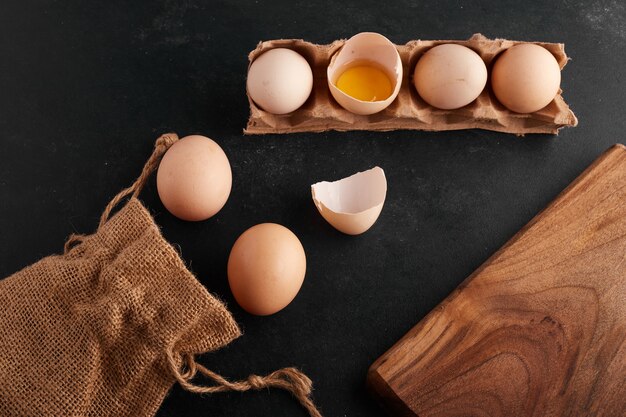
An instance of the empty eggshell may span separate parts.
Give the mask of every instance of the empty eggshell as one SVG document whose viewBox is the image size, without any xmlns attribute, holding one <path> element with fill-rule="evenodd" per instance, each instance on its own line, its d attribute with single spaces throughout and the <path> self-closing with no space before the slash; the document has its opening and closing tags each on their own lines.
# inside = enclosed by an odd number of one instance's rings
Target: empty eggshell
<svg viewBox="0 0 626 417">
<path fill-rule="evenodd" d="M 346 234 L 353 235 L 361 234 L 368 230 L 376 221 L 380 214 L 386 197 L 387 187 L 386 177 L 382 168 L 376 167 L 369 170 L 361 172 L 340 180 L 332 182 L 322 181 L 311 186 L 312 198 L 322 217 L 338 230 Z"/>
<path fill-rule="evenodd" d="M 358 34 L 347 40 L 340 50 L 333 56 L 327 69 L 327 76 L 329 88 L 332 95 L 341 106 L 350 112 L 361 115 L 369 115 L 381 111 L 390 105 L 399 94 L 403 72 L 401 58 L 395 45 L 385 37 L 377 33 L 364 32 Z M 376 101 L 363 101 L 355 98 L 341 91 L 336 85 L 337 79 L 351 64 L 358 62 L 368 62 L 379 66 L 387 75 L 390 79 L 394 88 L 392 94 L 384 100 Z"/>
</svg>

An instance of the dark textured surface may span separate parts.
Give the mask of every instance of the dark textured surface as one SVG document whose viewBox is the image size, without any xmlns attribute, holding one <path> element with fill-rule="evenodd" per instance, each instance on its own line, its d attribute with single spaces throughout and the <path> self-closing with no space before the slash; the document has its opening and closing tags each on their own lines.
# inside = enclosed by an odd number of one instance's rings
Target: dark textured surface
<svg viewBox="0 0 626 417">
<path fill-rule="evenodd" d="M 621 1 L 502 2 L 354 2 L 263 1 L 240 3 L 177 0 L 104 2 L 3 0 L 0 9 L 0 276 L 8 275 L 48 254 L 60 251 L 69 232 L 91 232 L 106 201 L 136 177 L 158 134 L 168 131 L 205 134 L 220 142 L 231 161 L 234 179 L 230 200 L 217 216 L 203 223 L 184 223 L 167 214 L 157 198 L 153 182 L 142 195 L 169 240 L 180 245 L 184 257 L 202 282 L 227 302 L 246 334 L 226 349 L 202 358 L 209 367 L 233 378 L 291 365 L 301 367 L 316 383 L 315 397 L 325 416 L 379 416 L 383 414 L 363 390 L 367 367 L 484 261 L 612 143 L 623 142 L 623 110 L 626 40 L 626 8 Z M 572 60 L 563 73 L 564 97 L 579 118 L 579 126 L 552 136 L 517 137 L 484 131 L 297 134 L 289 136 L 242 137 L 248 113 L 245 89 L 247 54 L 259 40 L 298 37 L 322 44 L 366 30 L 379 31 L 398 44 L 412 39 L 465 38 L 477 31 L 492 37 L 565 43 Z M 228 253 L 238 235 L 252 225 L 269 220 L 288 226 L 300 237 L 308 256 L 307 278 L 297 299 L 280 314 L 263 318 L 249 316 L 236 305 L 228 289 L 225 272 Z M 310 200 L 309 184 L 324 179 L 336 179 L 376 165 L 384 167 L 389 183 L 388 201 L 376 226 L 360 237 L 343 236 L 323 221 Z M 288 395 L 277 391 L 197 397 L 176 387 L 164 403 L 158 416 L 304 416 Z"/>
</svg>

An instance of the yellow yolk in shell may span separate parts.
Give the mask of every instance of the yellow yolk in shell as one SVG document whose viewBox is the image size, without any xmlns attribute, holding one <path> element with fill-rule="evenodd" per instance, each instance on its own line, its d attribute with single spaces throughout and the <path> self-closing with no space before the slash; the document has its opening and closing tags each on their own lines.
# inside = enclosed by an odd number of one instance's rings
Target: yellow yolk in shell
<svg viewBox="0 0 626 417">
<path fill-rule="evenodd" d="M 393 92 L 393 87 L 392 82 L 385 72 L 375 66 L 368 64 L 359 64 L 347 68 L 338 78 L 335 85 L 344 93 L 356 99 L 369 102 L 376 101 L 381 101 L 390 97 Z"/>
</svg>

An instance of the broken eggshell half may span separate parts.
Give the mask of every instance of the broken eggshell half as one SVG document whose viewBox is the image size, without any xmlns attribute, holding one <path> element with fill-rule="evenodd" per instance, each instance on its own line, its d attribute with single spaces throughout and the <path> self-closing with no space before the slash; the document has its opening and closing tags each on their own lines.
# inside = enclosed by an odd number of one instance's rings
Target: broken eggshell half
<svg viewBox="0 0 626 417">
<path fill-rule="evenodd" d="M 382 210 L 386 196 L 387 188 L 387 182 L 383 169 L 379 167 L 373 168 L 333 182 L 319 182 L 311 186 L 312 198 L 318 210 L 324 219 L 338 230 L 346 234 L 353 235 L 361 234 L 368 230 L 377 220 Z"/>
<path fill-rule="evenodd" d="M 348 111 L 360 115 L 370 115 L 381 111 L 390 105 L 396 98 L 400 90 L 403 72 L 401 59 L 397 48 L 389 39 L 377 33 L 369 32 L 362 32 L 347 40 L 339 51 L 333 56 L 327 69 L 328 86 L 332 95 L 339 104 Z M 341 91 L 336 85 L 339 76 L 348 68 L 356 62 L 369 62 L 381 68 L 387 75 L 394 86 L 392 94 L 384 100 L 374 101 L 363 101 L 355 98 Z"/>
</svg>

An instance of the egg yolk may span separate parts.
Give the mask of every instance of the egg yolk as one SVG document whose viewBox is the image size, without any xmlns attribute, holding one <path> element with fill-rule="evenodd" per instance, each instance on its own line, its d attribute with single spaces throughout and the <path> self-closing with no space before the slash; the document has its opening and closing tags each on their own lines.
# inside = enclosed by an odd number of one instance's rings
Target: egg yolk
<svg viewBox="0 0 626 417">
<path fill-rule="evenodd" d="M 359 100 L 368 102 L 385 100 L 390 97 L 393 91 L 392 83 L 390 79 L 384 71 L 374 66 L 365 64 L 352 66 L 344 71 L 338 78 L 336 82 L 337 88 L 348 95 Z"/>
</svg>

